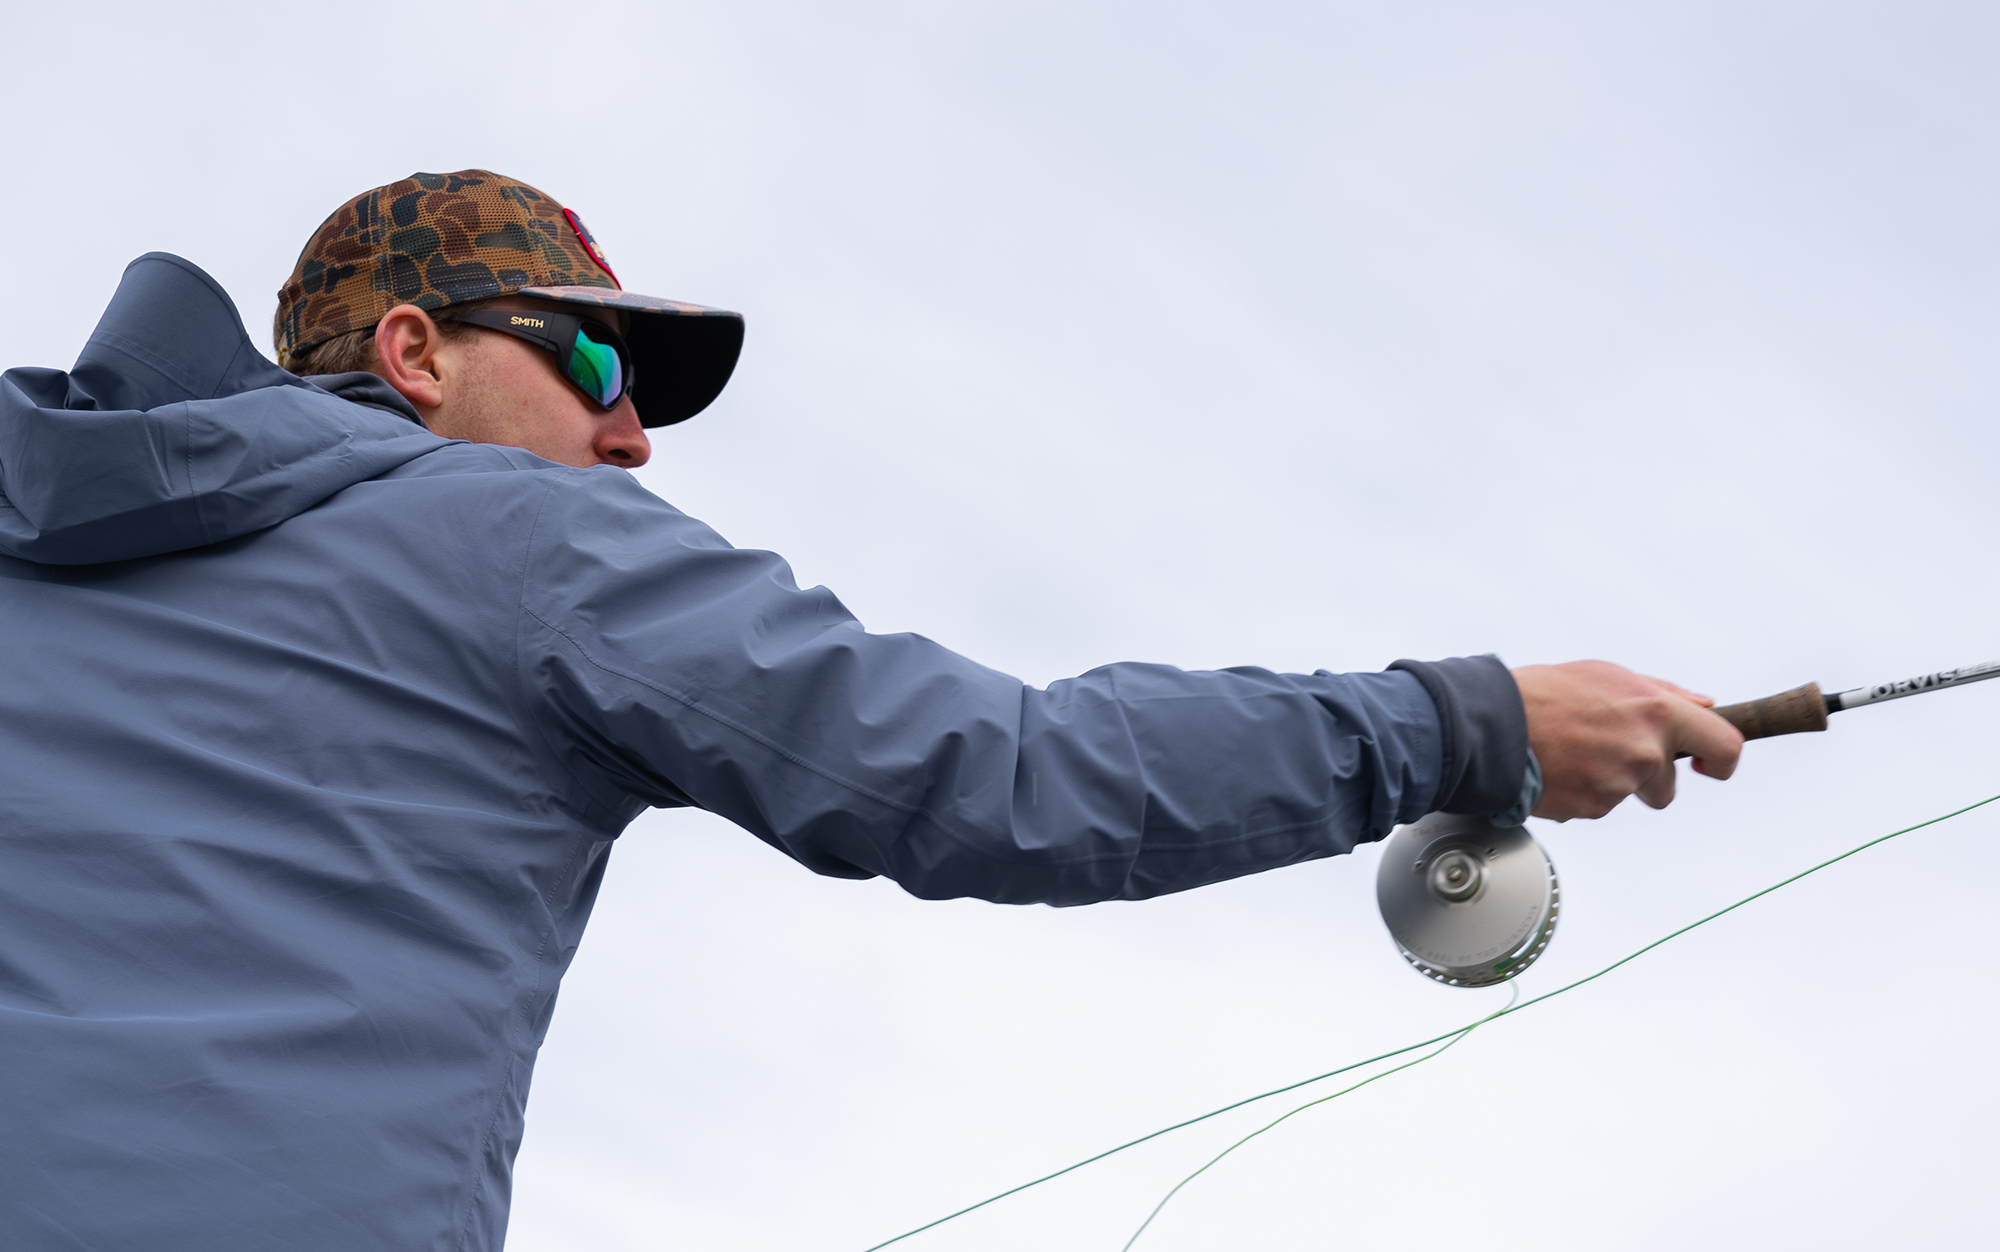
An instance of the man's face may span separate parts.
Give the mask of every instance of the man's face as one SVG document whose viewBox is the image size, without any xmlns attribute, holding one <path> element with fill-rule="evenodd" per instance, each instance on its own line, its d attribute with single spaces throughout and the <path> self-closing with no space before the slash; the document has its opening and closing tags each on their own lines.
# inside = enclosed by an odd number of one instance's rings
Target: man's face
<svg viewBox="0 0 2000 1252">
<path fill-rule="evenodd" d="M 651 446 L 628 394 L 610 412 L 601 408 L 563 377 L 555 354 L 506 334 L 477 329 L 452 337 L 441 336 L 432 325 L 426 342 L 423 329 L 398 308 L 385 318 L 376 342 L 385 377 L 417 405 L 433 432 L 451 438 L 521 447 L 554 462 L 578 466 L 608 464 L 630 469 L 647 463 Z M 623 333 L 628 319 L 617 311 L 512 296 L 481 303 L 481 308 L 539 310 L 601 320 Z"/>
</svg>

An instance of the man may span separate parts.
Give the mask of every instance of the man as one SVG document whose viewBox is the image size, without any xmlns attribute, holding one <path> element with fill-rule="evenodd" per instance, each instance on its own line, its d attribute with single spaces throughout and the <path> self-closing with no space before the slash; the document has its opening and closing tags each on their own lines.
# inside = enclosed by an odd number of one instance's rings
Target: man
<svg viewBox="0 0 2000 1252">
<path fill-rule="evenodd" d="M 892 877 L 916 895 L 1062 904 L 1140 898 L 1345 851 L 1431 811 L 1595 817 L 1632 793 L 1667 804 L 1681 750 L 1717 778 L 1732 771 L 1741 739 L 1694 696 L 1599 662 L 1508 671 L 1491 657 L 1402 663 L 1382 674 L 1195 673 L 1126 663 L 1035 691 L 916 636 L 870 636 L 825 589 L 799 590 L 777 556 L 736 550 L 620 473 L 649 458 L 649 430 L 699 413 L 728 380 L 742 335 L 736 315 L 624 293 L 579 218 L 527 184 L 475 170 L 413 177 L 357 196 L 320 227 L 279 296 L 276 367 L 256 353 L 221 288 L 188 262 L 154 253 L 134 262 L 73 370 L 13 369 L 0 385 L 0 746 L 0 1229 L 17 1249 L 499 1248 L 532 1063 L 615 837 L 648 805 L 714 810 L 823 875 Z"/>
</svg>

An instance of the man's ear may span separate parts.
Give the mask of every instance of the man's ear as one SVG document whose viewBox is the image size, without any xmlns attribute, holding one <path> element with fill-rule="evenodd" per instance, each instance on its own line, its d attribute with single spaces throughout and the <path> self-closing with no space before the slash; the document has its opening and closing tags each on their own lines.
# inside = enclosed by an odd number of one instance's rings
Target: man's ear
<svg viewBox="0 0 2000 1252">
<path fill-rule="evenodd" d="M 377 325 L 374 339 L 378 372 L 401 394 L 423 413 L 437 409 L 444 401 L 443 373 L 439 357 L 447 340 L 428 313 L 413 304 L 401 304 L 391 309 Z"/>
</svg>

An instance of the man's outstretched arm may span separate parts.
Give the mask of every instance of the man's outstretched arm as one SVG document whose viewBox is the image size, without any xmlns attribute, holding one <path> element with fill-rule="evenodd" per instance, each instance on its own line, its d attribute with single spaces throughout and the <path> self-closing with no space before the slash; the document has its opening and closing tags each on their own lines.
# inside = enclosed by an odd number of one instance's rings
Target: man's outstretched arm
<svg viewBox="0 0 2000 1252">
<path fill-rule="evenodd" d="M 1062 904 L 1151 896 L 1349 850 L 1437 807 L 1496 814 L 1518 803 L 1535 722 L 1504 667 L 1487 658 L 1405 664 L 1388 673 L 1298 675 L 1246 669 L 1194 673 L 1158 665 L 1116 664 L 1036 690 L 918 636 L 868 634 L 824 588 L 800 590 L 773 554 L 735 549 L 613 470 L 563 474 L 551 488 L 524 569 L 522 647 L 529 716 L 544 727 L 560 773 L 585 787 L 598 807 L 628 815 L 642 804 L 693 804 L 727 817 L 821 873 L 890 876 L 916 895 Z M 1545 765 L 1553 788 L 1615 789 L 1619 781 L 1588 752 L 1606 733 L 1584 734 L 1585 759 Z M 1613 682 L 1595 671 L 1577 680 L 1589 692 Z M 1612 718 L 1611 732 L 1630 739 L 1633 719 Z"/>
</svg>

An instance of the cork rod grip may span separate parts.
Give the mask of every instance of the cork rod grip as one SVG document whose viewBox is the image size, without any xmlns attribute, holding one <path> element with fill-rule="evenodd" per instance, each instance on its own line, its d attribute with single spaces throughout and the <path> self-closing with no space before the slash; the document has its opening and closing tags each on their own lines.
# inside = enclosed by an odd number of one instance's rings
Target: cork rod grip
<svg viewBox="0 0 2000 1252">
<path fill-rule="evenodd" d="M 1715 708 L 1714 712 L 1735 726 L 1747 740 L 1797 733 L 1824 731 L 1829 725 L 1825 698 L 1815 682 L 1762 699 Z"/>
</svg>

